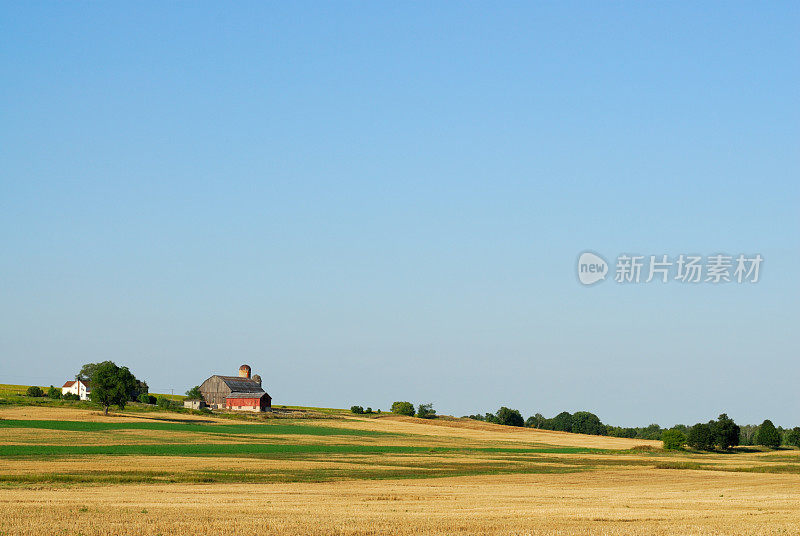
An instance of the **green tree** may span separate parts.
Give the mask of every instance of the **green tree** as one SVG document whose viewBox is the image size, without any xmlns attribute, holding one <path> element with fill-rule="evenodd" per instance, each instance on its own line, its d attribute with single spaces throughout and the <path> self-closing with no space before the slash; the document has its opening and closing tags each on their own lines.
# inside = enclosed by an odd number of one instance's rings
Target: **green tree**
<svg viewBox="0 0 800 536">
<path fill-rule="evenodd" d="M 711 428 L 707 423 L 697 423 L 688 430 L 687 443 L 690 447 L 700 450 L 712 450 L 714 445 L 714 439 Z"/>
<path fill-rule="evenodd" d="M 781 442 L 780 435 L 771 420 L 766 419 L 760 426 L 756 436 L 756 444 L 773 448 L 779 447 Z"/>
<path fill-rule="evenodd" d="M 669 450 L 681 450 L 687 441 L 687 436 L 681 431 L 677 429 L 672 429 L 663 431 L 662 436 L 663 448 Z"/>
<path fill-rule="evenodd" d="M 508 408 L 503 406 L 496 412 L 496 416 L 498 423 L 503 425 L 520 427 L 524 426 L 524 420 L 521 414 L 518 410 Z"/>
<path fill-rule="evenodd" d="M 99 363 L 87 363 L 82 366 L 78 374 L 76 374 L 75 378 L 91 384 L 95 382 L 94 376 L 98 370 L 109 365 L 117 366 L 111 361 L 107 360 Z M 127 382 L 125 387 L 127 396 L 129 401 L 137 401 L 142 393 L 149 393 L 149 389 L 147 383 L 137 379 L 132 375 L 133 381 Z"/>
<path fill-rule="evenodd" d="M 740 425 L 740 430 L 739 445 L 753 445 L 755 440 L 755 436 L 758 429 L 758 425 Z"/>
<path fill-rule="evenodd" d="M 487 412 L 484 416 L 483 420 L 488 423 L 498 424 L 502 424 L 498 418 L 495 414 Z"/>
<path fill-rule="evenodd" d="M 391 412 L 396 414 L 408 416 L 414 416 L 415 412 L 414 406 L 411 402 L 403 401 L 395 401 L 391 407 Z"/>
<path fill-rule="evenodd" d="M 572 430 L 572 415 L 568 412 L 564 411 L 555 416 L 551 421 L 550 425 L 551 425 L 550 429 L 558 431 L 571 432 Z"/>
<path fill-rule="evenodd" d="M 615 437 L 634 438 L 637 436 L 637 429 L 630 427 L 623 427 L 607 426 L 608 432 L 607 430 L 608 435 Z"/>
<path fill-rule="evenodd" d="M 787 432 L 785 437 L 786 443 L 793 446 L 800 447 L 800 427 L 796 427 Z"/>
<path fill-rule="evenodd" d="M 537 413 L 529 418 L 525 421 L 525 426 L 538 429 L 542 427 L 546 420 L 541 413 Z"/>
<path fill-rule="evenodd" d="M 51 385 L 47 391 L 47 395 L 49 398 L 57 400 L 62 398 L 62 394 L 61 389 L 57 388 L 52 385 Z"/>
<path fill-rule="evenodd" d="M 130 393 L 134 391 L 137 387 L 137 380 L 130 372 L 127 367 L 119 367 L 112 362 L 107 361 L 100 364 L 93 372 L 91 383 L 92 383 L 92 390 L 90 394 L 91 400 L 100 404 L 104 409 L 106 415 L 111 405 L 117 405 L 122 411 L 130 398 Z"/>
<path fill-rule="evenodd" d="M 31 386 L 27 388 L 26 392 L 26 396 L 31 397 L 36 397 L 36 398 L 45 396 L 44 392 L 40 387 L 36 386 Z"/>
<path fill-rule="evenodd" d="M 143 404 L 155 404 L 156 400 L 156 398 L 146 393 L 143 393 L 138 396 L 138 401 Z"/>
<path fill-rule="evenodd" d="M 137 379 L 136 384 L 129 394 L 129 400 L 134 401 L 138 400 L 142 394 L 149 394 L 149 388 L 147 383 L 143 381 Z"/>
<path fill-rule="evenodd" d="M 351 409 L 351 413 L 356 414 L 363 414 L 364 412 L 364 408 L 361 406 L 353 405 L 355 406 L 351 406 L 350 411 Z"/>
<path fill-rule="evenodd" d="M 104 361 L 97 363 L 87 363 L 82 366 L 79 372 L 75 377 L 76 380 L 80 380 L 86 382 L 91 382 L 95 373 L 101 366 L 114 363 L 110 361 Z"/>
<path fill-rule="evenodd" d="M 571 431 L 574 433 L 588 434 L 593 435 L 604 435 L 606 432 L 606 427 L 596 415 L 592 413 L 584 411 L 579 411 L 572 415 Z"/>
<path fill-rule="evenodd" d="M 728 449 L 739 444 L 740 427 L 724 413 L 719 416 L 717 420 L 709 423 L 711 427 L 713 436 L 714 444 L 723 449 Z"/>
<path fill-rule="evenodd" d="M 199 386 L 195 386 L 186 391 L 186 395 L 189 399 L 196 400 L 204 400 Z"/>
<path fill-rule="evenodd" d="M 656 440 L 661 440 L 662 431 L 661 427 L 656 423 L 648 425 L 647 427 L 637 429 L 637 434 L 636 432 L 635 438 L 639 439 Z"/>
<path fill-rule="evenodd" d="M 430 404 L 419 404 L 416 415 L 416 417 L 426 419 L 432 419 L 436 417 L 436 412 L 433 408 L 433 404 L 429 403 Z"/>
</svg>

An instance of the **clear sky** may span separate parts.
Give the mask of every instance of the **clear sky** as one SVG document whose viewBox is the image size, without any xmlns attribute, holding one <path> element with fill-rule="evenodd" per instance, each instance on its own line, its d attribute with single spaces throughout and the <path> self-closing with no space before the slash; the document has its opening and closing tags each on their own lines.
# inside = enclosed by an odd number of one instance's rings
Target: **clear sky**
<svg viewBox="0 0 800 536">
<path fill-rule="evenodd" d="M 74 375 L 83 363 L 108 359 L 127 365 L 156 392 L 182 392 L 214 373 L 233 373 L 245 362 L 261 375 L 274 403 L 387 409 L 394 399 L 433 403 L 440 412 L 461 415 L 511 406 L 526 415 L 590 409 L 611 425 L 695 423 L 726 412 L 739 422 L 800 425 L 800 31 L 800 3 L 654 3 L 302 2 L 3 2 L 0 6 L 0 383 L 59 384 Z M 578 284 L 575 259 L 587 248 L 613 261 L 618 254 L 761 254 L 764 260 L 758 284 Z"/>
</svg>

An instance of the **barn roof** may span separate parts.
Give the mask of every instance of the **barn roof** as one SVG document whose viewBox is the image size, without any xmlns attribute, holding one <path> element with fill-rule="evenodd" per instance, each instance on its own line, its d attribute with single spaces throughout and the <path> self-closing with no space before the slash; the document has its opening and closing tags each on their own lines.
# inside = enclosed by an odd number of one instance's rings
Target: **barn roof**
<svg viewBox="0 0 800 536">
<path fill-rule="evenodd" d="M 263 397 L 267 393 L 262 390 L 261 392 L 232 392 L 225 398 L 253 399 L 259 399 Z"/>
<path fill-rule="evenodd" d="M 259 383 L 252 379 L 235 376 L 218 376 L 231 390 L 231 392 L 246 393 L 251 395 L 255 393 L 258 394 L 265 392 Z"/>
</svg>

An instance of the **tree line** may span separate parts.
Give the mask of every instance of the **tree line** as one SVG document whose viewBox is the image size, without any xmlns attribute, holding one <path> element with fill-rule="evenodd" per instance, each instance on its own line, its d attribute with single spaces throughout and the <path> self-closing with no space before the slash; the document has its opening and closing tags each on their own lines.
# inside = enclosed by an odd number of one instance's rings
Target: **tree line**
<svg viewBox="0 0 800 536">
<path fill-rule="evenodd" d="M 751 425 L 739 426 L 726 414 L 721 414 L 717 419 L 691 426 L 676 425 L 669 429 L 663 429 L 657 424 L 652 424 L 645 427 L 618 427 L 604 424 L 597 415 L 586 411 L 571 413 L 564 411 L 551 418 L 547 418 L 538 413 L 523 421 L 519 411 L 502 406 L 496 413 L 469 415 L 465 417 L 480 421 L 513 426 L 523 426 L 540 429 L 595 435 L 652 440 L 662 440 L 666 449 L 679 449 L 687 446 L 700 450 L 728 449 L 740 445 L 757 445 L 775 448 L 784 445 L 800 447 L 800 427 L 789 429 L 774 426 L 771 420 L 767 419 L 760 425 Z"/>
<path fill-rule="evenodd" d="M 777 427 L 768 419 L 760 425 L 751 425 L 739 426 L 728 415 L 723 413 L 716 419 L 690 426 L 680 424 L 664 430 L 657 423 L 642 427 L 620 427 L 604 424 L 598 416 L 588 411 L 580 411 L 573 413 L 564 411 L 548 419 L 539 412 L 525 420 L 519 410 L 503 406 L 494 413 L 474 414 L 463 417 L 479 421 L 509 426 L 524 427 L 584 434 L 648 440 L 662 440 L 666 449 L 680 449 L 686 446 L 699 450 L 726 450 L 738 445 L 758 445 L 773 448 L 783 445 L 800 447 L 800 427 L 789 429 Z M 395 401 L 391 407 L 392 413 L 423 418 L 436 418 L 436 413 L 431 404 L 420 404 L 416 410 L 413 403 L 405 401 Z M 361 413 L 361 406 L 355 406 L 350 410 L 354 413 Z"/>
<path fill-rule="evenodd" d="M 416 409 L 414 404 L 408 401 L 395 401 L 391 406 L 390 412 L 399 415 L 430 419 L 436 418 L 436 411 L 433 407 L 433 403 L 417 404 Z M 351 412 L 355 414 L 369 414 L 373 413 L 372 409 L 368 407 L 366 411 L 362 406 L 351 406 Z M 379 408 L 375 413 L 382 413 Z"/>
</svg>

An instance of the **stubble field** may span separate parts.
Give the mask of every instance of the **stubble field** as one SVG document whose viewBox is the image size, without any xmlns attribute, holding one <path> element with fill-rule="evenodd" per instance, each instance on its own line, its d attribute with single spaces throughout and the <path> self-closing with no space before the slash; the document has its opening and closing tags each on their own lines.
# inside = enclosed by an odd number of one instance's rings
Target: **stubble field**
<svg viewBox="0 0 800 536">
<path fill-rule="evenodd" d="M 0 406 L 0 535 L 71 534 L 96 535 L 219 534 L 710 534 L 800 534 L 800 450 L 744 451 L 729 454 L 673 453 L 660 450 L 660 443 L 504 427 L 463 420 L 424 421 L 399 417 L 361 418 L 334 413 L 318 419 L 234 421 L 195 415 L 126 412 L 107 416 L 89 410 L 54 407 Z"/>
</svg>

